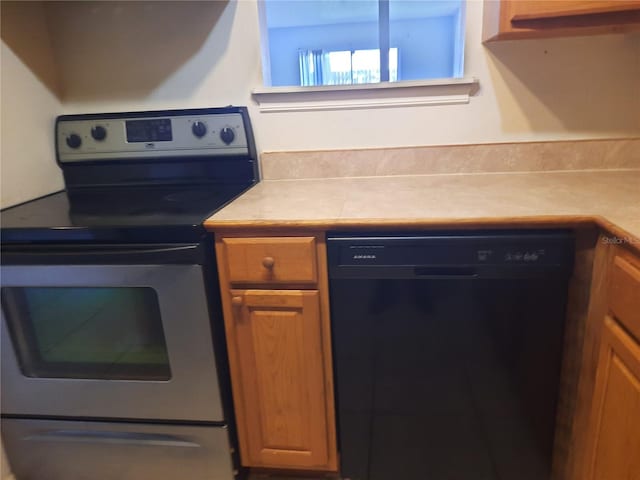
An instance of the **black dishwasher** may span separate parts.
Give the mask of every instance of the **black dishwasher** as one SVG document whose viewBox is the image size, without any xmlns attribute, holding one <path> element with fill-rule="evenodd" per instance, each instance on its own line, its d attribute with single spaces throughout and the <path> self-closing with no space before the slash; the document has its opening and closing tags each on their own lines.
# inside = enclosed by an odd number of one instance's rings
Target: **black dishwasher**
<svg viewBox="0 0 640 480">
<path fill-rule="evenodd" d="M 550 473 L 563 342 L 566 295 L 573 262 L 574 240 L 570 231 L 543 231 L 389 234 L 362 236 L 336 233 L 328 236 L 328 253 L 341 471 L 343 477 L 358 480 L 548 480 Z"/>
</svg>

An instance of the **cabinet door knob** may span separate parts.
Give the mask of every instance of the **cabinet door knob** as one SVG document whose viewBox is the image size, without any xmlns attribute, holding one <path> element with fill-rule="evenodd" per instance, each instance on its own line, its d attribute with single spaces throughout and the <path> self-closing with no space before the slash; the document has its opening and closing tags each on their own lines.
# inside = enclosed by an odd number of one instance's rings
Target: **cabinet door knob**
<svg viewBox="0 0 640 480">
<path fill-rule="evenodd" d="M 274 267 L 275 261 L 273 257 L 267 256 L 262 260 L 262 264 L 265 268 L 270 270 Z"/>
<path fill-rule="evenodd" d="M 233 306 L 238 307 L 242 306 L 243 302 L 243 298 L 240 296 L 234 296 L 233 298 L 232 296 L 232 301 L 231 301 Z"/>
</svg>

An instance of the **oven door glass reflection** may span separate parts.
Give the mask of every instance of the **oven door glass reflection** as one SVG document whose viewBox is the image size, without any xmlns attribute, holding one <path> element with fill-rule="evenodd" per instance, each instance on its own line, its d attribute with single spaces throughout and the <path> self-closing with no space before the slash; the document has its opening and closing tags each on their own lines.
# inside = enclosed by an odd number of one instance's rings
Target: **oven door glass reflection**
<svg viewBox="0 0 640 480">
<path fill-rule="evenodd" d="M 171 373 L 157 295 L 154 289 L 147 287 L 3 287 L 2 292 L 2 302 L 22 373 L 27 377 L 46 378 L 113 379 L 165 381 L 171 379 Z"/>
</svg>

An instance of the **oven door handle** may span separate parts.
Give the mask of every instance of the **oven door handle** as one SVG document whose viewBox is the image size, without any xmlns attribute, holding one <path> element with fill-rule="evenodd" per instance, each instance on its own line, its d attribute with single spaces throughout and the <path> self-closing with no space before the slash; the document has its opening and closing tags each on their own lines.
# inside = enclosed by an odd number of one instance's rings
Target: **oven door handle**
<svg viewBox="0 0 640 480">
<path fill-rule="evenodd" d="M 25 441 L 48 442 L 91 443 L 121 445 L 154 446 L 165 446 L 183 448 L 202 448 L 200 444 L 179 436 L 164 434 L 156 434 L 136 432 L 98 431 L 89 430 L 85 431 L 75 430 L 53 430 L 42 433 L 25 437 Z"/>
<path fill-rule="evenodd" d="M 204 248 L 202 243 L 194 244 L 165 244 L 145 245 L 135 244 L 113 245 L 71 245 L 14 247 L 10 245 L 3 249 L 3 264 L 8 265 L 104 265 L 121 264 L 125 265 L 140 264 L 204 264 L 205 257 Z"/>
</svg>

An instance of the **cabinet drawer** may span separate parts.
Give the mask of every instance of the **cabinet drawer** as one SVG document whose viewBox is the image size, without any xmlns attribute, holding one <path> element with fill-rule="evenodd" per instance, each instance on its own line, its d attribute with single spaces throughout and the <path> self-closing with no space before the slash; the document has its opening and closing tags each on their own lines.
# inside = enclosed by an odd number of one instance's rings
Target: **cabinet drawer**
<svg viewBox="0 0 640 480">
<path fill-rule="evenodd" d="M 313 284 L 317 282 L 316 237 L 272 237 L 268 238 L 223 238 L 230 282 L 235 283 L 306 283 Z"/>
<path fill-rule="evenodd" d="M 613 314 L 631 333 L 638 340 L 640 340 L 640 267 L 631 263 L 631 261 L 622 256 L 616 255 L 613 262 L 609 287 L 609 307 Z"/>
<path fill-rule="evenodd" d="M 81 479 L 121 480 L 172 480 L 186 478 L 193 480 L 235 480 L 227 431 L 224 427 L 141 424 L 134 423 L 15 419 L 2 418 L 3 440 L 15 477 L 24 480 L 35 479 L 58 480 Z"/>
</svg>

